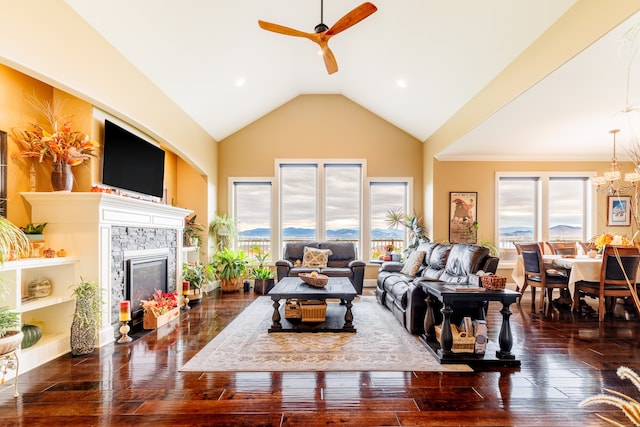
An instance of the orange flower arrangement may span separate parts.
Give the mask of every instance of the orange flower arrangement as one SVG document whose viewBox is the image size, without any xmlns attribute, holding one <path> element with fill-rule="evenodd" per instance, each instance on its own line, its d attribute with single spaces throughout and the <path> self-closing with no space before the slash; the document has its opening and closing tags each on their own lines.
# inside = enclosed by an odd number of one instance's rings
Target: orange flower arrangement
<svg viewBox="0 0 640 427">
<path fill-rule="evenodd" d="M 595 245 L 599 253 L 602 251 L 606 245 L 628 246 L 632 245 L 631 241 L 626 237 L 621 235 L 616 235 L 609 233 L 604 233 L 595 237 L 591 240 Z"/>
<path fill-rule="evenodd" d="M 72 121 L 62 121 L 57 108 L 47 101 L 42 102 L 34 99 L 32 103 L 47 120 L 51 128 L 50 132 L 42 126 L 32 123 L 29 128 L 12 128 L 12 138 L 21 150 L 11 157 L 19 157 L 38 158 L 39 162 L 49 159 L 55 164 L 68 164 L 72 166 L 79 165 L 94 156 L 93 152 L 100 145 L 95 141 L 91 140 L 88 135 L 71 129 Z"/>
</svg>

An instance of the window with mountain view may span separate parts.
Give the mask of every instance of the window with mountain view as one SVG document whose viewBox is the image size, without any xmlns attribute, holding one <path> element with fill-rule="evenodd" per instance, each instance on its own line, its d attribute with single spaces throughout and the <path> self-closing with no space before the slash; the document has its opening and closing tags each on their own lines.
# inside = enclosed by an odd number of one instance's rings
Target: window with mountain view
<svg viewBox="0 0 640 427">
<path fill-rule="evenodd" d="M 370 208 L 370 231 L 371 251 L 370 258 L 375 259 L 385 253 L 385 247 L 389 244 L 393 245 L 395 249 L 401 253 L 405 246 L 405 229 L 389 228 L 386 220 L 388 212 L 401 210 L 406 213 L 408 209 L 408 183 L 405 181 L 371 181 L 370 186 L 369 202 Z"/>
<path fill-rule="evenodd" d="M 271 218 L 272 186 L 270 181 L 252 182 L 234 181 L 232 190 L 233 206 L 233 215 L 236 220 L 238 235 L 237 249 L 242 249 L 251 259 L 269 253 L 269 259 L 274 259 L 270 256 L 275 252 L 271 246 Z"/>
<path fill-rule="evenodd" d="M 317 213 L 318 191 L 318 166 L 314 164 L 280 164 L 280 203 L 281 235 L 282 241 L 296 241 L 313 240 L 317 238 Z"/>
<path fill-rule="evenodd" d="M 583 241 L 588 239 L 591 221 L 589 216 L 591 200 L 587 176 L 567 176 L 563 174 L 542 173 L 531 176 L 521 176 L 505 174 L 498 177 L 498 204 L 497 220 L 499 244 L 502 261 L 515 258 L 514 243 L 542 241 Z"/>
<path fill-rule="evenodd" d="M 358 164 L 325 164 L 324 169 L 324 199 L 326 240 L 344 240 L 359 241 L 360 237 L 361 223 L 362 178 L 362 167 Z"/>
</svg>

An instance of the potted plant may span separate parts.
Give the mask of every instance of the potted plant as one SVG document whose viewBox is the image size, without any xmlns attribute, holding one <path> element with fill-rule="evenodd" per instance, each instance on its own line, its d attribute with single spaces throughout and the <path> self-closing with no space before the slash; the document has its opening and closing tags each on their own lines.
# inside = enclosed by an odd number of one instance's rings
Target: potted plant
<svg viewBox="0 0 640 427">
<path fill-rule="evenodd" d="M 259 293 L 264 294 L 268 293 L 274 286 L 274 277 L 273 273 L 270 268 L 266 267 L 258 267 L 253 269 L 252 274 L 254 281 L 254 291 Z"/>
<path fill-rule="evenodd" d="M 41 252 L 45 245 L 43 233 L 47 223 L 36 224 L 30 223 L 25 226 L 20 228 L 24 233 L 30 242 L 30 257 L 41 257 Z"/>
<path fill-rule="evenodd" d="M 209 224 L 209 234 L 213 240 L 213 246 L 215 250 L 222 251 L 230 249 L 232 244 L 236 237 L 237 232 L 237 228 L 235 219 L 230 217 L 225 214 L 219 215 L 217 214 Z"/>
<path fill-rule="evenodd" d="M 90 354 L 94 348 L 97 336 L 101 318 L 101 310 L 102 302 L 100 285 L 94 281 L 86 281 L 81 276 L 81 282 L 73 288 L 72 294 L 76 299 L 76 305 L 71 328 L 70 343 L 72 356 Z"/>
<path fill-rule="evenodd" d="M 243 278 L 247 270 L 248 262 L 245 258 L 244 251 L 221 250 L 213 255 L 211 264 L 215 277 L 220 281 L 222 292 L 231 292 L 239 290 Z"/>
<path fill-rule="evenodd" d="M 6 307 L 0 307 L 0 356 L 16 350 L 20 347 L 23 338 L 23 334 L 19 329 L 19 314 Z"/>
<path fill-rule="evenodd" d="M 427 231 L 422 224 L 422 219 L 415 215 L 406 215 L 403 210 L 399 209 L 400 210 L 389 210 L 385 218 L 389 228 L 401 225 L 407 229 L 409 236 L 409 241 L 405 252 L 408 256 L 418 247 L 420 243 L 430 241 L 427 235 Z"/>
<path fill-rule="evenodd" d="M 0 216 L 0 266 L 6 261 L 14 259 L 21 255 L 28 255 L 30 251 L 30 244 L 24 232 L 18 227 L 4 217 Z"/>
<path fill-rule="evenodd" d="M 201 237 L 199 233 L 204 230 L 204 226 L 196 221 L 196 214 L 194 214 L 190 217 L 185 217 L 184 234 L 184 246 L 200 247 Z"/>
<path fill-rule="evenodd" d="M 182 277 L 184 281 L 189 281 L 191 291 L 189 296 L 189 300 L 196 300 L 201 298 L 203 285 L 213 280 L 213 269 L 211 265 L 206 265 L 199 261 L 195 262 L 189 263 L 183 263 L 182 268 Z"/>
</svg>

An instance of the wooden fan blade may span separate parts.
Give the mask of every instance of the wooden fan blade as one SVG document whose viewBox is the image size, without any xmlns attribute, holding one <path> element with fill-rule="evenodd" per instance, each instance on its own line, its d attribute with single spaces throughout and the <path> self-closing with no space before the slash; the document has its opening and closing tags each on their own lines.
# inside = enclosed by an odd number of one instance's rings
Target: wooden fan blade
<svg viewBox="0 0 640 427">
<path fill-rule="evenodd" d="M 310 39 L 315 42 L 317 37 L 314 33 L 308 33 L 277 24 L 259 20 L 258 23 L 261 28 L 265 30 L 285 35 L 305 38 Z"/>
<path fill-rule="evenodd" d="M 347 29 L 361 21 L 377 11 L 377 7 L 369 2 L 365 2 L 348 13 L 341 18 L 329 29 L 325 33 L 326 36 L 333 36 Z"/>
<path fill-rule="evenodd" d="M 337 62 L 334 55 L 326 43 L 322 49 L 322 54 L 323 58 L 328 74 L 332 74 L 338 71 L 338 67 Z"/>
</svg>

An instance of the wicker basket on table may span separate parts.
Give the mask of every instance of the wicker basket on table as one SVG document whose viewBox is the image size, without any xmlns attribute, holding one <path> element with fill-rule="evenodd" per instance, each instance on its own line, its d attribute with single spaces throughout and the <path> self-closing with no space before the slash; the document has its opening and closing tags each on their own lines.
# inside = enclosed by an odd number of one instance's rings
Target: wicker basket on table
<svg viewBox="0 0 640 427">
<path fill-rule="evenodd" d="M 453 343 L 451 351 L 455 353 L 474 353 L 475 349 L 475 345 L 476 339 L 474 335 L 460 330 L 456 327 L 457 326 L 452 324 L 451 326 L 451 330 L 453 338 Z M 440 344 L 441 326 L 435 326 L 436 336 L 437 340 Z"/>
<path fill-rule="evenodd" d="M 481 280 L 482 286 L 488 290 L 497 291 L 505 289 L 506 285 L 507 278 L 502 276 L 490 275 L 481 276 Z"/>
<path fill-rule="evenodd" d="M 299 273 L 299 277 L 306 283 L 311 286 L 321 288 L 326 286 L 328 282 L 329 277 L 325 275 L 319 274 L 312 276 L 311 273 Z"/>
</svg>

